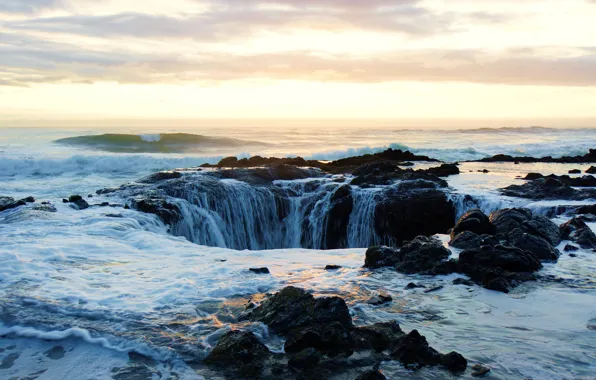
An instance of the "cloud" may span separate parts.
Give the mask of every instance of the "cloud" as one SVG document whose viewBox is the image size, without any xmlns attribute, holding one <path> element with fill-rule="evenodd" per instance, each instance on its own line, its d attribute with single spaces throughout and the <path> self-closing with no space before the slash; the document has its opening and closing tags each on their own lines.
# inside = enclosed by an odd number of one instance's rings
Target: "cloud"
<svg viewBox="0 0 596 380">
<path fill-rule="evenodd" d="M 2 0 L 0 3 L 0 13 L 21 13 L 28 14 L 37 12 L 44 9 L 53 8 L 61 6 L 62 2 L 61 0 Z"/>
<path fill-rule="evenodd" d="M 589 47 L 569 58 L 557 58 L 536 48 L 516 49 L 494 54 L 483 51 L 439 49 L 403 50 L 365 57 L 348 54 L 324 55 L 316 51 L 298 51 L 256 54 L 226 54 L 214 52 L 205 52 L 197 57 L 184 57 L 157 52 L 150 54 L 139 54 L 121 51 L 99 51 L 84 49 L 77 46 L 56 43 L 4 34 L 0 39 L 14 42 L 6 46 L 0 46 L 0 80 L 3 85 L 27 86 L 39 83 L 89 83 L 101 81 L 112 81 L 122 83 L 194 83 L 211 84 L 253 78 L 280 80 L 305 80 L 326 82 L 373 83 L 400 81 L 453 82 L 530 85 L 596 86 L 596 49 Z"/>
</svg>

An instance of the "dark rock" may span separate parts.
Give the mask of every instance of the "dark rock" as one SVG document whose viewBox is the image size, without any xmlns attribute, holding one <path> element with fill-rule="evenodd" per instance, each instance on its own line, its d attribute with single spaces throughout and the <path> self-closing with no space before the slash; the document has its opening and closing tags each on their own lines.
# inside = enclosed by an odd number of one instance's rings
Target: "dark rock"
<svg viewBox="0 0 596 380">
<path fill-rule="evenodd" d="M 217 166 L 222 167 L 234 167 L 238 166 L 238 159 L 235 157 L 227 157 L 220 160 L 220 161 L 217 165 Z"/>
<path fill-rule="evenodd" d="M 405 240 L 410 240 L 420 235 L 430 236 L 439 233 L 446 233 L 453 225 L 455 218 L 455 207 L 443 191 L 435 189 L 407 188 L 400 187 L 396 188 L 392 187 L 383 191 L 382 195 L 375 208 L 374 221 L 375 230 L 379 236 L 383 236 L 399 243 Z"/>
<path fill-rule="evenodd" d="M 453 279 L 452 284 L 457 285 L 473 286 L 474 284 L 474 282 L 473 281 L 462 278 L 458 278 L 454 280 Z"/>
<path fill-rule="evenodd" d="M 487 234 L 495 234 L 495 229 L 491 223 L 488 216 L 478 209 L 474 209 L 467 212 L 462 216 L 456 224 L 451 234 L 452 238 L 464 231 L 469 231 L 474 233 L 478 235 Z"/>
<path fill-rule="evenodd" d="M 262 343 L 258 339 L 253 333 L 243 331 L 233 330 L 225 334 L 205 359 L 204 362 L 208 365 L 218 366 L 227 370 L 232 369 L 240 373 L 244 376 L 258 376 L 262 370 L 262 364 L 270 354 L 269 349 Z"/>
<path fill-rule="evenodd" d="M 249 271 L 254 273 L 257 274 L 270 274 L 270 272 L 268 268 L 264 267 L 260 268 L 250 268 Z"/>
<path fill-rule="evenodd" d="M 437 239 L 424 236 L 418 236 L 413 240 L 404 244 L 400 251 L 400 259 L 396 265 L 396 270 L 400 272 L 408 274 L 421 273 L 427 273 L 432 272 L 435 267 L 441 262 L 449 257 L 451 253 L 448 249 L 443 246 L 441 242 Z"/>
<path fill-rule="evenodd" d="M 371 269 L 374 269 L 384 267 L 394 267 L 401 259 L 401 255 L 399 250 L 394 248 L 383 246 L 375 246 L 367 249 L 365 256 L 365 262 L 364 267 Z"/>
<path fill-rule="evenodd" d="M 357 380 L 386 380 L 386 378 L 382 373 L 377 370 L 371 370 L 366 372 L 365 372 L 360 375 L 355 379 Z"/>
<path fill-rule="evenodd" d="M 450 246 L 460 249 L 473 249 L 478 248 L 483 245 L 483 239 L 475 233 L 468 231 L 463 231 L 451 239 L 449 243 Z"/>
<path fill-rule="evenodd" d="M 336 249 L 346 247 L 348 244 L 347 240 L 348 238 L 348 227 L 350 218 L 354 204 L 351 187 L 349 185 L 345 185 L 338 188 L 331 197 L 327 220 L 325 238 L 325 249 Z"/>
<path fill-rule="evenodd" d="M 592 249 L 596 248 L 596 236 L 594 233 L 581 217 L 576 217 L 561 225 L 560 228 L 562 239 L 570 240 L 580 245 L 580 247 L 588 249 Z"/>
<path fill-rule="evenodd" d="M 460 354 L 456 352 L 451 352 L 441 356 L 441 364 L 450 371 L 456 373 L 465 371 L 467 367 L 467 360 Z"/>
<path fill-rule="evenodd" d="M 558 226 L 548 218 L 540 215 L 533 215 L 531 219 L 526 221 L 522 223 L 522 227 L 524 231 L 536 236 L 540 237 L 548 241 L 551 245 L 556 246 L 561 242 L 561 235 Z"/>
<path fill-rule="evenodd" d="M 424 286 L 413 283 L 410 283 L 406 285 L 405 289 L 408 290 L 414 289 L 417 288 L 425 288 Z"/>
<path fill-rule="evenodd" d="M 282 334 L 286 334 L 295 329 L 336 322 L 347 328 L 351 327 L 352 323 L 348 308 L 344 300 L 338 297 L 328 297 L 316 299 L 310 294 L 302 289 L 289 286 L 281 290 L 276 294 L 268 298 L 259 306 L 250 312 L 245 318 L 252 321 L 259 321 L 264 323 L 270 327 L 272 331 Z"/>
<path fill-rule="evenodd" d="M 394 171 L 398 170 L 402 170 L 396 166 L 396 165 L 389 161 L 380 161 L 364 164 L 357 168 L 353 173 L 354 176 L 368 176 L 372 175 L 377 176 L 383 174 L 396 172 Z"/>
<path fill-rule="evenodd" d="M 537 179 L 545 177 L 542 174 L 538 173 L 529 173 L 522 179 L 532 181 Z"/>
<path fill-rule="evenodd" d="M 389 349 L 393 344 L 405 335 L 396 321 L 377 323 L 372 325 L 355 328 L 352 333 L 353 345 L 358 349 L 372 349 L 379 352 Z"/>
<path fill-rule="evenodd" d="M 550 156 L 543 157 L 539 158 L 531 157 L 513 157 L 509 155 L 501 154 L 479 160 L 479 162 L 497 162 L 534 163 L 538 162 L 549 163 L 587 163 L 596 162 L 596 149 L 590 149 L 588 153 L 583 156 L 564 156 L 560 158 L 554 158 Z"/>
<path fill-rule="evenodd" d="M 592 166 L 586 170 L 585 173 L 590 174 L 596 174 L 596 166 Z"/>
<path fill-rule="evenodd" d="M 392 301 L 393 299 L 391 295 L 385 292 L 379 292 L 379 293 L 370 298 L 367 302 L 368 304 L 375 305 L 381 305 Z"/>
<path fill-rule="evenodd" d="M 572 253 L 571 253 L 567 256 L 572 257 L 574 258 L 578 256 L 577 255 Z"/>
<path fill-rule="evenodd" d="M 514 247 L 507 247 L 498 245 L 494 247 L 484 246 L 476 250 L 468 250 L 461 253 L 459 257 L 458 270 L 468 275 L 476 282 L 489 289 L 507 292 L 509 288 L 520 282 L 534 279 L 531 273 L 542 268 L 540 261 L 533 254 Z"/>
<path fill-rule="evenodd" d="M 440 286 L 436 286 L 425 290 L 424 293 L 429 293 L 443 289 L 445 287 L 442 285 L 438 285 Z"/>
<path fill-rule="evenodd" d="M 412 330 L 409 334 L 402 338 L 398 345 L 392 350 L 391 355 L 392 358 L 399 361 L 407 367 L 407 368 L 418 369 L 426 365 L 438 365 L 441 361 L 441 355 L 434 349 L 428 345 L 425 337 L 421 336 L 417 330 Z"/>
<path fill-rule="evenodd" d="M 592 189 L 587 189 L 579 190 L 575 189 L 560 179 L 548 177 L 543 177 L 521 185 L 512 185 L 500 190 L 503 195 L 522 198 L 535 199 L 552 199 L 575 200 L 582 200 L 596 197 L 596 190 Z M 592 182 L 589 180 L 585 183 Z"/>
<path fill-rule="evenodd" d="M 289 335 L 288 339 L 283 346 L 286 353 L 296 353 L 309 348 L 314 348 L 321 352 L 331 356 L 335 356 L 344 354 L 351 355 L 353 352 L 352 348 L 351 327 L 348 327 L 338 322 L 332 322 L 327 324 L 305 328 L 297 331 Z"/>
<path fill-rule="evenodd" d="M 579 250 L 579 248 L 573 245 L 568 244 L 564 247 L 564 251 L 567 252 L 573 252 Z"/>
<path fill-rule="evenodd" d="M 0 196 L 0 212 L 10 209 L 16 208 L 22 206 L 26 204 L 26 201 L 22 200 L 16 201 L 12 197 L 8 197 Z"/>
<path fill-rule="evenodd" d="M 147 198 L 143 199 L 135 199 L 131 201 L 131 207 L 139 211 L 157 215 L 166 225 L 173 225 L 182 219 L 181 212 L 178 206 L 170 203 L 163 199 L 158 199 Z"/>
<path fill-rule="evenodd" d="M 549 261 L 556 261 L 560 255 L 560 252 L 556 249 L 546 240 L 538 236 L 529 234 L 518 228 L 512 231 L 509 235 L 509 241 L 513 246 L 521 249 L 530 252 L 540 260 Z"/>
<path fill-rule="evenodd" d="M 78 195 L 72 195 L 68 198 L 68 202 L 73 203 L 78 201 L 83 200 L 82 196 Z"/>
<path fill-rule="evenodd" d="M 481 377 L 485 375 L 489 372 L 490 372 L 490 368 L 483 366 L 479 364 L 475 364 L 472 368 L 473 371 L 472 374 L 473 377 Z"/>
<path fill-rule="evenodd" d="M 325 265 L 327 266 L 323 269 L 329 271 L 335 270 L 338 270 L 342 268 L 342 266 L 330 264 L 331 265 Z"/>
<path fill-rule="evenodd" d="M 121 214 L 110 213 L 112 214 L 108 214 L 104 215 L 107 217 L 114 218 L 123 218 L 123 215 Z"/>
<path fill-rule="evenodd" d="M 54 205 L 48 204 L 40 204 L 42 205 L 37 205 L 33 207 L 33 210 L 47 212 L 53 212 L 51 213 L 57 212 L 57 210 Z"/>
<path fill-rule="evenodd" d="M 511 209 L 504 209 L 493 212 L 489 218 L 490 222 L 495 228 L 495 232 L 499 235 L 506 237 L 509 232 L 517 228 L 522 228 L 523 223 L 532 219 L 532 213 L 530 209 L 515 208 Z"/>
<path fill-rule="evenodd" d="M 447 177 L 452 175 L 456 175 L 460 174 L 460 171 L 457 165 L 451 164 L 442 164 L 441 166 L 428 169 L 427 170 L 426 172 L 432 174 L 436 175 L 438 177 Z"/>
<path fill-rule="evenodd" d="M 165 172 L 160 172 L 152 174 L 137 181 L 137 182 L 150 184 L 158 182 L 172 179 L 176 179 L 182 177 L 182 173 L 175 171 L 169 171 Z"/>
<path fill-rule="evenodd" d="M 573 170 L 569 170 L 568 173 L 571 174 L 580 174 L 582 173 L 580 169 L 571 169 Z"/>
<path fill-rule="evenodd" d="M 35 198 L 31 196 L 29 196 L 23 199 L 23 201 L 27 203 L 33 203 L 35 202 Z"/>
<path fill-rule="evenodd" d="M 322 359 L 322 354 L 317 350 L 313 348 L 308 348 L 303 350 L 292 356 L 288 362 L 288 366 L 295 368 L 312 368 L 317 366 Z"/>
</svg>

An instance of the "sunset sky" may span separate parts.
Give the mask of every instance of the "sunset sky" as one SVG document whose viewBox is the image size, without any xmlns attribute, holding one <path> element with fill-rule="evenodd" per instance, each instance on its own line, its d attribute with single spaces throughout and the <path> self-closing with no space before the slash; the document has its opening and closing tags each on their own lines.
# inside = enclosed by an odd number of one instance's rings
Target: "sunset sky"
<svg viewBox="0 0 596 380">
<path fill-rule="evenodd" d="M 596 118 L 596 0 L 271 0 L 0 0 L 0 118 L 350 118 L 398 119 L 403 118 Z"/>
</svg>

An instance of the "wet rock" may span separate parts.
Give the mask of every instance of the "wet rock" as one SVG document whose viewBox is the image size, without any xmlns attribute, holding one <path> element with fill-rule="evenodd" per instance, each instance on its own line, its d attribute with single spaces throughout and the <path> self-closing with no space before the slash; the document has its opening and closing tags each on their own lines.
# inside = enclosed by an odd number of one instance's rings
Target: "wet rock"
<svg viewBox="0 0 596 380">
<path fill-rule="evenodd" d="M 400 272 L 408 274 L 432 272 L 437 265 L 450 256 L 451 252 L 446 248 L 442 244 L 438 239 L 422 236 L 418 236 L 413 240 L 404 244 L 400 251 L 400 259 L 396 265 L 396 270 Z"/>
<path fill-rule="evenodd" d="M 348 227 L 350 218 L 354 204 L 351 187 L 349 185 L 345 185 L 338 188 L 331 197 L 327 220 L 325 238 L 325 249 L 336 249 L 346 247 L 348 244 L 347 240 L 348 238 Z"/>
<path fill-rule="evenodd" d="M 143 198 L 145 199 L 134 199 L 130 202 L 132 208 L 145 213 L 156 214 L 166 225 L 173 225 L 182 219 L 181 212 L 178 206 L 170 203 L 163 199 Z"/>
<path fill-rule="evenodd" d="M 594 233 L 581 217 L 576 217 L 561 225 L 560 228 L 562 238 L 566 240 L 570 240 L 580 245 L 580 247 L 588 249 L 592 249 L 596 248 L 596 236 Z"/>
<path fill-rule="evenodd" d="M 407 368 L 418 369 L 426 365 L 434 366 L 441 363 L 441 355 L 436 350 L 429 346 L 425 337 L 421 336 L 417 330 L 413 330 L 403 338 L 392 351 L 391 356 L 392 358 L 401 362 Z"/>
<path fill-rule="evenodd" d="M 353 173 L 354 176 L 378 176 L 383 174 L 392 173 L 396 171 L 401 169 L 399 168 L 393 163 L 389 161 L 379 161 L 376 162 L 364 164 L 357 168 Z"/>
<path fill-rule="evenodd" d="M 141 179 L 137 181 L 137 182 L 141 183 L 152 184 L 154 183 L 172 179 L 176 179 L 182 177 L 182 173 L 175 171 L 168 171 L 164 172 L 160 172 L 152 174 Z"/>
<path fill-rule="evenodd" d="M 522 198 L 535 199 L 552 199 L 575 200 L 582 200 L 596 197 L 596 190 L 592 189 L 587 189 L 579 190 L 575 189 L 560 179 L 546 177 L 537 179 L 522 185 L 512 185 L 500 190 L 503 195 Z"/>
<path fill-rule="evenodd" d="M 260 268 L 250 268 L 249 271 L 256 274 L 270 274 L 270 272 L 268 268 L 264 267 Z"/>
<path fill-rule="evenodd" d="M 450 246 L 460 249 L 473 249 L 478 248 L 482 245 L 483 241 L 481 237 L 474 233 L 469 231 L 463 231 L 452 238 L 449 243 Z"/>
<path fill-rule="evenodd" d="M 580 169 L 571 169 L 573 170 L 569 170 L 568 173 L 571 174 L 580 174 L 582 173 Z"/>
<path fill-rule="evenodd" d="M 325 266 L 324 270 L 329 271 L 338 270 L 342 268 L 342 266 L 331 264 Z"/>
<path fill-rule="evenodd" d="M 457 165 L 451 164 L 442 164 L 441 166 L 427 169 L 426 172 L 432 174 L 436 175 L 438 177 L 447 177 L 452 175 L 456 175 L 460 174 L 460 171 Z"/>
<path fill-rule="evenodd" d="M 546 240 L 540 237 L 526 233 L 519 228 L 512 231 L 509 235 L 509 241 L 513 246 L 521 249 L 530 252 L 540 260 L 545 261 L 556 261 L 560 255 L 560 252 L 556 249 Z"/>
<path fill-rule="evenodd" d="M 495 227 L 495 231 L 498 235 L 505 236 L 511 231 L 517 228 L 521 228 L 522 224 L 527 221 L 531 220 L 532 216 L 532 210 L 520 208 L 514 208 L 510 209 L 503 209 L 493 212 L 489 217 L 490 223 Z"/>
<path fill-rule="evenodd" d="M 106 217 L 115 218 L 123 218 L 123 215 L 122 214 L 112 213 L 111 214 L 107 214 L 105 215 Z"/>
<path fill-rule="evenodd" d="M 451 352 L 441 356 L 441 364 L 450 371 L 456 373 L 465 371 L 467 367 L 467 360 L 460 354 L 456 352 Z"/>
<path fill-rule="evenodd" d="M 21 200 L 27 203 L 33 203 L 35 202 L 35 198 L 33 196 L 29 196 Z"/>
<path fill-rule="evenodd" d="M 381 305 L 392 301 L 393 299 L 391 295 L 385 292 L 377 292 L 379 293 L 375 295 L 370 298 L 367 302 L 368 304 L 373 305 Z"/>
<path fill-rule="evenodd" d="M 284 346 L 285 353 L 296 353 L 309 348 L 313 348 L 330 356 L 345 355 L 350 356 L 353 352 L 352 347 L 351 326 L 347 326 L 338 322 L 332 322 L 326 324 L 305 328 L 290 334 Z"/>
<path fill-rule="evenodd" d="M 355 379 L 357 380 L 386 380 L 386 378 L 382 373 L 377 370 L 371 370 L 366 372 L 365 372 L 360 375 Z"/>
<path fill-rule="evenodd" d="M 33 210 L 46 212 L 50 212 L 54 213 L 58 211 L 57 210 L 56 207 L 50 204 L 40 204 L 42 205 L 37 205 L 33 207 Z"/>
<path fill-rule="evenodd" d="M 397 341 L 405 335 L 396 321 L 377 323 L 372 325 L 355 328 L 352 333 L 352 336 L 354 347 L 358 349 L 372 349 L 378 352 L 381 352 L 388 349 Z"/>
<path fill-rule="evenodd" d="M 522 179 L 532 181 L 537 179 L 545 177 L 542 174 L 538 173 L 529 173 Z"/>
<path fill-rule="evenodd" d="M 590 174 L 596 174 L 596 166 L 592 166 L 586 170 L 585 173 Z"/>
<path fill-rule="evenodd" d="M 561 242 L 561 234 L 559 229 L 557 225 L 548 218 L 540 215 L 533 215 L 531 219 L 523 222 L 522 227 L 524 231 L 536 236 L 540 237 L 548 241 L 551 245 L 556 246 Z"/>
<path fill-rule="evenodd" d="M 81 196 L 79 195 L 71 195 L 68 199 L 68 203 L 71 203 L 75 205 L 78 210 L 82 210 L 86 209 L 90 207 L 89 203 Z"/>
<path fill-rule="evenodd" d="M 578 256 L 577 255 L 572 253 L 571 253 L 567 256 L 572 257 L 574 258 Z"/>
<path fill-rule="evenodd" d="M 374 269 L 384 267 L 394 267 L 401 259 L 401 255 L 399 250 L 394 248 L 383 246 L 375 246 L 367 249 L 365 256 L 365 262 L 364 267 L 371 269 Z"/>
<path fill-rule="evenodd" d="M 414 289 L 417 288 L 426 288 L 422 285 L 419 285 L 414 283 L 410 283 L 406 285 L 405 289 L 408 290 Z"/>
<path fill-rule="evenodd" d="M 480 377 L 484 376 L 490 372 L 490 368 L 484 366 L 480 364 L 476 364 L 472 366 L 472 376 L 476 377 Z"/>
<path fill-rule="evenodd" d="M 445 287 L 442 285 L 438 285 L 440 286 L 435 286 L 424 291 L 424 293 L 429 293 L 437 291 L 442 289 Z"/>
<path fill-rule="evenodd" d="M 221 367 L 227 370 L 232 369 L 240 373 L 244 376 L 257 376 L 262 370 L 263 361 L 270 355 L 269 349 L 262 343 L 258 339 L 253 333 L 238 330 L 234 330 L 225 334 L 204 360 L 205 364 Z"/>
<path fill-rule="evenodd" d="M 288 366 L 295 368 L 312 368 L 317 366 L 322 359 L 322 354 L 317 350 L 311 347 L 303 350 L 292 356 L 288 362 Z"/>
<path fill-rule="evenodd" d="M 532 157 L 515 157 L 508 155 L 501 154 L 479 160 L 477 162 L 504 162 L 527 163 L 534 163 L 538 162 L 549 163 L 589 163 L 596 162 L 596 149 L 590 149 L 588 153 L 582 156 L 565 156 L 558 158 L 554 158 L 550 156 L 542 157 L 538 158 Z"/>
<path fill-rule="evenodd" d="M 453 279 L 452 284 L 456 285 L 460 285 L 471 286 L 475 285 L 473 281 L 462 278 L 458 278 L 454 280 Z"/>
<path fill-rule="evenodd" d="M 474 209 L 467 212 L 461 217 L 454 227 L 451 236 L 452 238 L 464 231 L 472 232 L 478 235 L 489 234 L 495 234 L 495 228 L 491 223 L 488 216 L 478 209 Z"/>
<path fill-rule="evenodd" d="M 8 197 L 0 196 L 0 212 L 10 209 L 16 208 L 25 205 L 27 202 L 23 200 L 15 201 L 13 197 Z"/>
<path fill-rule="evenodd" d="M 564 251 L 567 252 L 573 252 L 579 250 L 579 247 L 573 246 L 575 245 L 568 244 L 564 247 Z"/>
<path fill-rule="evenodd" d="M 395 188 L 391 187 L 383 191 L 375 209 L 374 218 L 375 231 L 378 235 L 390 238 L 397 243 L 413 239 L 417 236 L 422 235 L 430 236 L 439 233 L 446 233 L 453 225 L 455 218 L 455 207 L 442 190 L 423 188 L 405 188 L 401 187 Z"/>
<path fill-rule="evenodd" d="M 290 286 L 281 290 L 277 293 L 267 299 L 259 306 L 250 312 L 243 319 L 262 322 L 269 326 L 272 331 L 282 334 L 286 334 L 295 329 L 336 322 L 347 328 L 351 327 L 352 323 L 348 308 L 344 300 L 338 297 L 327 297 L 315 299 L 313 296 L 302 289 Z"/>
<path fill-rule="evenodd" d="M 476 250 L 467 250 L 461 253 L 459 257 L 458 270 L 468 275 L 476 282 L 489 289 L 507 292 L 509 288 L 515 286 L 517 283 L 534 279 L 531 273 L 542 268 L 542 264 L 533 254 L 514 247 L 509 247 L 498 245 L 494 247 L 484 246 Z"/>
</svg>

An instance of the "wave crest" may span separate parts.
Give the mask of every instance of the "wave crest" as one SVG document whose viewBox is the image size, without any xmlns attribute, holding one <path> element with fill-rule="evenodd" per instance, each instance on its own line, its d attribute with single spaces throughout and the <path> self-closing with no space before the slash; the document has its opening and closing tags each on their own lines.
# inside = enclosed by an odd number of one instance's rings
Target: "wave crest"
<svg viewBox="0 0 596 380">
<path fill-rule="evenodd" d="M 216 137 L 185 133 L 168 133 L 166 134 L 144 134 L 140 135 L 132 134 L 110 134 L 77 136 L 59 139 L 54 141 L 54 143 L 66 145 L 90 148 L 97 150 L 118 153 L 178 153 L 199 152 L 203 149 L 212 148 L 234 148 L 246 146 L 267 146 L 268 144 L 261 142 L 222 137 Z"/>
</svg>

